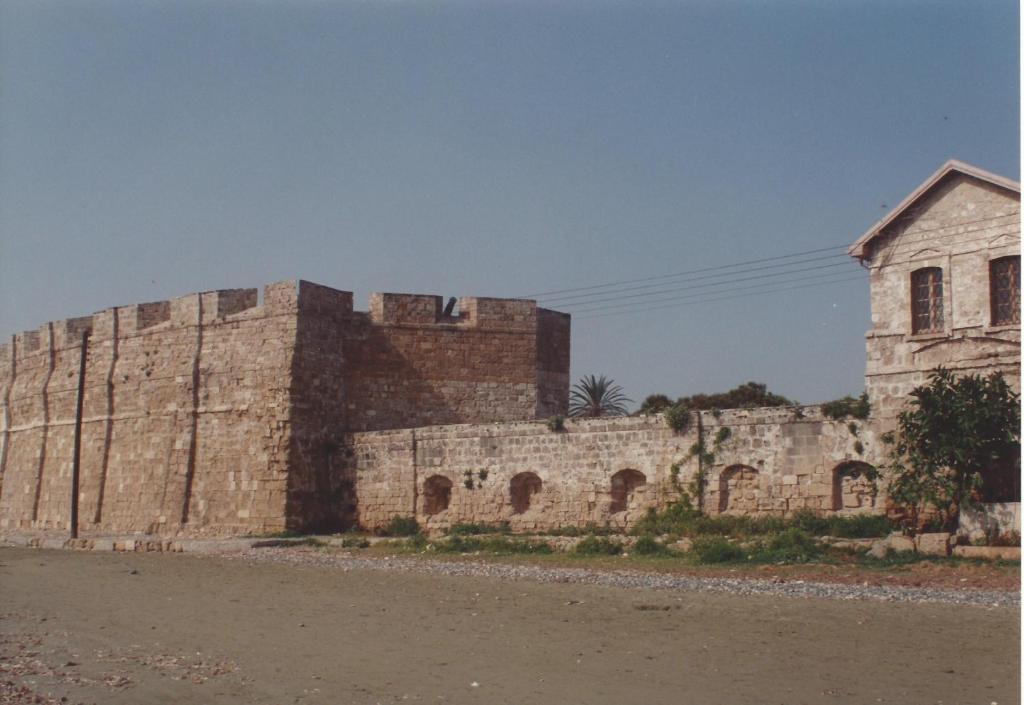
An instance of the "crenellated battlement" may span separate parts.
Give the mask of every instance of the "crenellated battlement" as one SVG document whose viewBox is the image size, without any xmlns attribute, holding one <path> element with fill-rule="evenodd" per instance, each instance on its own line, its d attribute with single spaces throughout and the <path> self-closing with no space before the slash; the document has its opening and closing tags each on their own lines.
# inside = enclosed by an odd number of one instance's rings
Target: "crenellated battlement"
<svg viewBox="0 0 1024 705">
<path fill-rule="evenodd" d="M 352 293 L 302 280 L 289 280 L 266 285 L 263 290 L 263 303 L 259 303 L 259 291 L 255 288 L 229 289 L 192 293 L 175 298 L 108 308 L 91 315 L 53 321 L 33 330 L 22 332 L 12 337 L 17 356 L 36 354 L 46 349 L 52 330 L 54 349 L 62 349 L 80 344 L 82 332 L 89 331 L 93 341 L 109 340 L 115 335 L 124 338 L 161 331 L 171 327 L 208 326 L 236 320 L 301 312 L 337 319 L 359 316 L 376 326 L 431 326 L 502 329 L 524 331 L 537 329 L 539 316 L 554 314 L 568 324 L 568 315 L 539 308 L 534 300 L 481 297 L 459 297 L 454 315 L 444 315 L 445 298 L 438 295 L 391 293 L 374 293 L 370 295 L 368 312 L 355 311 Z"/>
<path fill-rule="evenodd" d="M 297 306 L 302 313 L 310 314 L 332 318 L 350 318 L 353 313 L 353 292 L 344 291 L 302 280 L 298 280 L 297 285 Z"/>
<path fill-rule="evenodd" d="M 449 315 L 444 314 L 445 299 L 441 296 L 391 293 L 375 293 L 370 296 L 369 316 L 372 323 L 379 325 L 433 325 L 498 328 L 513 330 L 526 330 L 536 328 L 539 309 L 534 300 L 479 297 L 461 297 L 457 299 L 456 311 Z"/>
<path fill-rule="evenodd" d="M 128 309 L 134 308 L 134 312 L 135 326 L 136 330 L 143 330 L 170 320 L 171 310 L 169 301 L 159 301 L 148 303 L 138 304 L 133 307 L 128 307 Z"/>
<path fill-rule="evenodd" d="M 439 322 L 443 312 L 443 301 L 442 296 L 387 293 L 372 293 L 370 297 L 370 306 L 369 310 L 370 318 L 373 323 L 384 325 L 393 324 L 433 324 Z"/>
<path fill-rule="evenodd" d="M 297 308 L 299 285 L 304 282 L 286 281 L 267 285 L 264 289 L 264 305 L 258 305 L 258 290 L 254 288 L 217 290 L 189 294 L 171 299 L 113 307 L 89 315 L 49 322 L 34 330 L 24 331 L 13 336 L 12 342 L 19 357 L 38 353 L 45 350 L 52 329 L 54 350 L 79 345 L 82 333 L 88 331 L 92 340 L 97 342 L 112 339 L 116 330 L 117 337 L 125 338 L 173 327 L 196 326 L 200 321 L 199 315 L 202 310 L 202 325 L 212 325 L 245 317 L 260 317 L 294 312 Z M 2 347 L 5 351 L 12 343 L 5 343 Z"/>
<path fill-rule="evenodd" d="M 41 341 L 46 338 L 46 332 L 41 333 L 40 329 L 24 331 L 15 335 L 14 344 L 17 351 L 17 355 L 21 356 L 38 351 L 41 345 Z M 45 332 L 45 325 L 43 329 Z"/>
<path fill-rule="evenodd" d="M 342 433 L 440 424 L 537 419 L 564 412 L 568 396 L 568 317 L 539 309 L 532 300 L 463 297 L 458 310 L 446 315 L 442 296 L 381 293 L 371 295 L 367 313 L 353 310 L 353 293 L 294 279 L 256 288 L 212 290 L 168 299 L 107 308 L 91 315 L 59 320 L 16 335 L 0 349 L 0 480 L 19 491 L 0 494 L 0 529 L 67 529 L 74 428 L 81 424 L 81 529 L 86 532 L 133 532 L 174 535 L 258 533 L 338 521 L 338 509 L 323 490 L 324 473 L 335 461 L 325 455 L 325 441 Z M 80 352 L 84 333 L 90 333 L 84 369 Z M 84 397 L 80 411 L 75 403 L 79 389 Z"/>
</svg>

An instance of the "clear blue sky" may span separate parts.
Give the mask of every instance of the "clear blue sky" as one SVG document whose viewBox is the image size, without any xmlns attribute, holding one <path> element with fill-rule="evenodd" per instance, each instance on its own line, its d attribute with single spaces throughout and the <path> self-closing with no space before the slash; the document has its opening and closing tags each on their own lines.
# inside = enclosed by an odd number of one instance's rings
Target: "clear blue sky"
<svg viewBox="0 0 1024 705">
<path fill-rule="evenodd" d="M 951 156 L 1019 180 L 1019 21 L 1014 2 L 449 2 L 0 2 L 0 7 L 0 335 L 117 305 L 299 277 L 354 292 L 361 309 L 370 291 L 512 296 L 658 275 L 850 243 Z M 749 288 L 742 298 L 574 321 L 572 374 L 607 373 L 636 401 L 655 390 L 673 395 L 718 391 L 752 379 L 805 403 L 861 391 L 868 312 L 866 276 L 852 263 L 837 270 L 860 280 L 773 294 Z"/>
</svg>

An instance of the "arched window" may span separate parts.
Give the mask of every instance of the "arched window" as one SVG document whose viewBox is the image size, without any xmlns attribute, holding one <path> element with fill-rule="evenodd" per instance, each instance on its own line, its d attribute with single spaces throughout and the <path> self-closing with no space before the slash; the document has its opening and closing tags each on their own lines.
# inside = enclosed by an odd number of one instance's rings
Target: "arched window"
<svg viewBox="0 0 1024 705">
<path fill-rule="evenodd" d="M 935 332 L 941 332 L 944 327 L 943 304 L 943 280 L 942 269 L 937 267 L 929 267 L 916 270 L 911 273 L 911 290 L 912 330 L 913 334 Z"/>
<path fill-rule="evenodd" d="M 744 465 L 732 465 L 723 470 L 719 479 L 719 512 L 748 512 L 757 510 L 759 489 L 758 472 L 755 468 Z"/>
<path fill-rule="evenodd" d="M 1020 325 L 1020 310 L 1021 306 L 1020 297 L 1021 282 L 1020 273 L 1020 255 L 1003 257 L 990 261 L 990 289 L 991 325 Z"/>
<path fill-rule="evenodd" d="M 635 491 L 646 484 L 646 478 L 644 474 L 634 469 L 626 469 L 616 472 L 611 479 L 611 513 L 625 512 L 631 506 Z"/>
<path fill-rule="evenodd" d="M 451 492 L 453 484 L 451 480 L 441 475 L 435 475 L 428 478 L 424 484 L 424 513 L 428 515 L 436 514 L 446 510 L 449 506 L 451 498 Z"/>
<path fill-rule="evenodd" d="M 514 514 L 521 514 L 526 512 L 531 506 L 532 497 L 540 492 L 542 488 L 542 481 L 535 473 L 529 472 L 525 472 L 515 475 L 510 482 L 510 494 L 511 502 Z"/>
<path fill-rule="evenodd" d="M 857 461 L 848 461 L 836 466 L 833 471 L 832 484 L 832 508 L 836 511 L 848 511 L 869 510 L 875 507 L 876 488 L 871 478 L 874 473 L 874 468 L 869 464 Z"/>
</svg>

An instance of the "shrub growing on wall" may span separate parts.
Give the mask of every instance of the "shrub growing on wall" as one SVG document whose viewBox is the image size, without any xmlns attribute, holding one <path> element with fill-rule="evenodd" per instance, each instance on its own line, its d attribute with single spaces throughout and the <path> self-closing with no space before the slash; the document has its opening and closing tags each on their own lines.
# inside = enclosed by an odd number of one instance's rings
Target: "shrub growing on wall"
<svg viewBox="0 0 1024 705">
<path fill-rule="evenodd" d="M 691 419 L 690 414 L 690 409 L 684 405 L 680 404 L 674 404 L 665 411 L 665 418 L 670 428 L 679 433 L 683 433 L 689 428 Z"/>
<path fill-rule="evenodd" d="M 847 417 L 851 417 L 862 420 L 867 419 L 870 413 L 870 403 L 866 391 L 857 398 L 846 396 L 842 398 L 821 404 L 820 407 L 823 415 L 834 420 L 839 420 Z"/>
<path fill-rule="evenodd" d="M 740 385 L 726 392 L 707 394 L 698 394 L 680 397 L 674 402 L 665 394 L 651 394 L 642 402 L 638 414 L 651 414 L 664 412 L 674 405 L 680 405 L 692 410 L 712 411 L 716 418 L 720 415 L 718 410 L 723 409 L 791 406 L 795 403 L 783 396 L 768 391 L 766 384 L 751 381 Z"/>
<path fill-rule="evenodd" d="M 766 384 L 751 381 L 740 385 L 724 393 L 708 394 L 698 394 L 687 397 L 682 397 L 676 402 L 684 404 L 691 409 L 702 410 L 788 406 L 792 406 L 794 402 L 782 396 L 769 391 Z"/>
</svg>

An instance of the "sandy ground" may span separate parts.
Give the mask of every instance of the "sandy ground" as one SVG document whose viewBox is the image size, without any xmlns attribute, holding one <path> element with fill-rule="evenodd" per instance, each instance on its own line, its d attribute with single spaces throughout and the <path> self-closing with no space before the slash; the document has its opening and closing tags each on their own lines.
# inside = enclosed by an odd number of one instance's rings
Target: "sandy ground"
<svg viewBox="0 0 1024 705">
<path fill-rule="evenodd" d="M 136 703 L 599 703 L 776 704 L 817 703 L 926 703 L 1004 705 L 1020 702 L 1020 610 L 1015 608 L 825 600 L 505 581 L 495 579 L 287 565 L 184 555 L 92 553 L 0 548 L 0 702 Z"/>
</svg>

